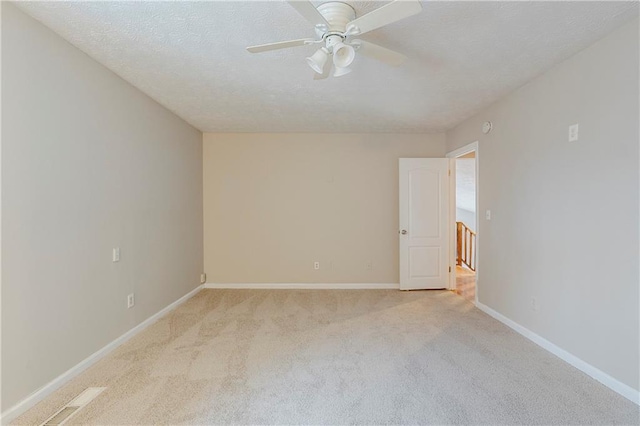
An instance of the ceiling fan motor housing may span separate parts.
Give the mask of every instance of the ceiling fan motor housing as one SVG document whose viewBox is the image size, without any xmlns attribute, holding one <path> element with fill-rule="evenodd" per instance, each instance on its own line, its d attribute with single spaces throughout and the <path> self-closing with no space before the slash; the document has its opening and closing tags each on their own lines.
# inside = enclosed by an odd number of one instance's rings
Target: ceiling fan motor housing
<svg viewBox="0 0 640 426">
<path fill-rule="evenodd" d="M 316 27 L 316 31 L 319 37 L 323 37 L 328 33 L 345 33 L 347 24 L 355 19 L 356 13 L 354 9 L 348 4 L 340 2 L 327 2 L 318 6 L 317 9 L 329 24 L 329 28 L 325 29 Z"/>
</svg>

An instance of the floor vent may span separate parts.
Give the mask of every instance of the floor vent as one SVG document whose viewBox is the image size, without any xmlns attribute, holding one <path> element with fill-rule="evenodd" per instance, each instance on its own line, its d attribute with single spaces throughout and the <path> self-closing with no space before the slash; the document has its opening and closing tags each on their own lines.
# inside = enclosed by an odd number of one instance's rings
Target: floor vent
<svg viewBox="0 0 640 426">
<path fill-rule="evenodd" d="M 68 421 L 72 417 L 76 414 L 84 407 L 94 399 L 107 388 L 105 387 L 91 387 L 86 389 L 80 394 L 65 406 L 59 410 L 52 416 L 44 422 L 41 426 L 47 426 L 62 425 Z"/>
</svg>

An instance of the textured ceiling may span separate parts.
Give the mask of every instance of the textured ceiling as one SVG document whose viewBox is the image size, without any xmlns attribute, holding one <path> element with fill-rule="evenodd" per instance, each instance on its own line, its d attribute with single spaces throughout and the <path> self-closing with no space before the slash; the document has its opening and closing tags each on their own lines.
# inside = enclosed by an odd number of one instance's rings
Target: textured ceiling
<svg viewBox="0 0 640 426">
<path fill-rule="evenodd" d="M 602 37 L 638 14 L 638 3 L 629 2 L 423 2 L 423 13 L 369 33 L 362 38 L 405 53 L 410 59 L 400 68 L 391 68 L 366 57 L 356 57 L 351 75 L 317 81 L 303 59 L 317 48 L 308 46 L 258 54 L 245 52 L 245 46 L 315 36 L 311 26 L 286 3 L 276 1 L 266 2 L 235 1 L 231 2 L 27 2 L 18 4 L 21 8 L 160 103 L 204 132 L 438 132 L 452 127 L 494 101 Z M 385 2 L 350 2 L 360 15 L 378 7 Z"/>
</svg>

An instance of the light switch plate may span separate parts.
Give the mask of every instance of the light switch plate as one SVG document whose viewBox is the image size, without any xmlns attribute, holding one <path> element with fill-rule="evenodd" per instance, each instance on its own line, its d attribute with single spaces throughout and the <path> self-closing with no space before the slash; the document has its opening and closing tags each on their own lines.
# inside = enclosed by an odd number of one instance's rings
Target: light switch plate
<svg viewBox="0 0 640 426">
<path fill-rule="evenodd" d="M 568 139 L 570 143 L 571 142 L 578 141 L 579 133 L 579 123 L 578 125 L 577 123 L 570 126 L 569 127 Z"/>
<path fill-rule="evenodd" d="M 485 213 L 486 220 L 491 220 L 491 210 L 486 210 L 486 215 Z"/>
<path fill-rule="evenodd" d="M 115 262 L 119 262 L 120 258 L 120 248 L 114 248 L 113 250 L 112 257 L 112 261 Z"/>
</svg>

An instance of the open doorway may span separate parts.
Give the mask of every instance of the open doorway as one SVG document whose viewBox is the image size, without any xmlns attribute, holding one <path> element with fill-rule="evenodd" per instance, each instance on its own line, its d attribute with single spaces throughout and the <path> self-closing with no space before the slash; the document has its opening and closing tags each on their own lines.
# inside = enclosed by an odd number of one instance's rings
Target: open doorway
<svg viewBox="0 0 640 426">
<path fill-rule="evenodd" d="M 452 211 L 451 220 L 453 228 L 453 239 L 452 243 L 455 248 L 452 253 L 452 280 L 449 287 L 456 293 L 474 303 L 477 301 L 477 242 L 478 238 L 477 201 L 478 184 L 477 180 L 478 152 L 477 143 L 474 143 L 446 155 L 451 159 L 452 181 Z"/>
</svg>

